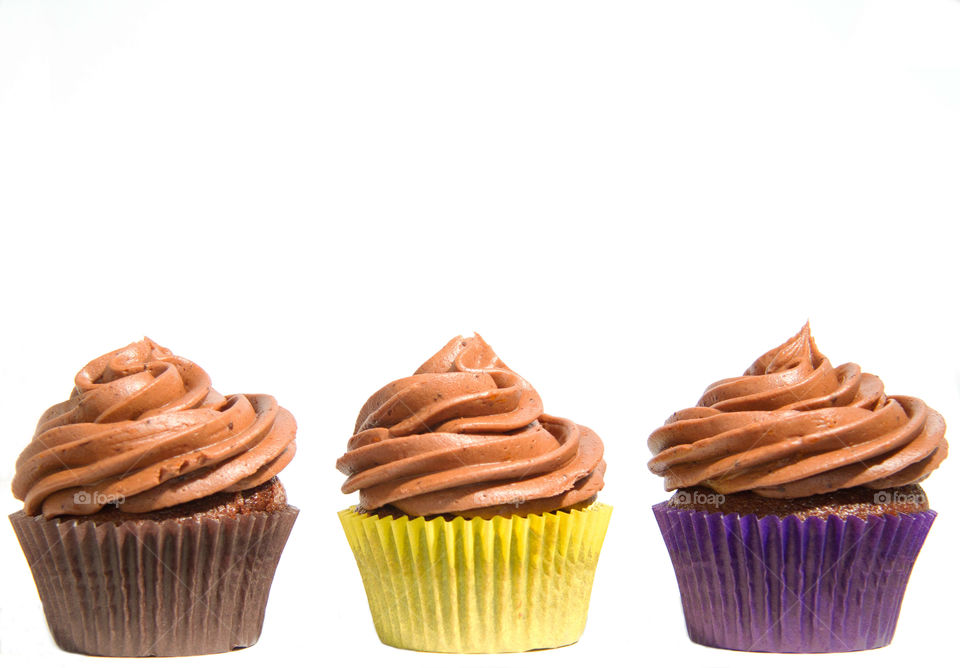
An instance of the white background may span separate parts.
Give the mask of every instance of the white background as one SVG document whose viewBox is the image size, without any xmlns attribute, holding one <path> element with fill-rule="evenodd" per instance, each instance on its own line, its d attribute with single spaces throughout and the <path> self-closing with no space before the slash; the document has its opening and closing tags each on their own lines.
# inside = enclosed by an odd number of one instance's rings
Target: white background
<svg viewBox="0 0 960 668">
<path fill-rule="evenodd" d="M 271 392 L 298 417 L 299 455 L 281 476 L 301 513 L 277 574 L 260 643 L 247 651 L 176 661 L 197 666 L 367 665 L 378 661 L 397 666 L 767 665 L 771 657 L 700 648 L 686 639 L 675 580 L 649 506 L 665 498 L 660 480 L 646 471 L 646 435 L 675 410 L 693 404 L 710 381 L 742 372 L 756 356 L 788 338 L 809 318 L 819 345 L 835 364 L 852 360 L 882 377 L 889 392 L 919 395 L 960 429 L 956 226 L 960 220 L 960 3 L 954 0 L 579 2 L 59 2 L 0 0 L 0 408 L 0 512 L 19 509 L 8 490 L 14 462 L 44 408 L 67 397 L 76 371 L 91 358 L 146 335 L 203 365 L 221 392 Z M 407 375 L 450 338 L 476 329 L 539 390 L 548 411 L 593 427 L 607 444 L 608 475 L 602 499 L 616 508 L 599 566 L 587 631 L 576 646 L 524 655 L 449 657 L 387 649 L 375 637 L 358 574 L 335 513 L 349 504 L 334 466 L 366 397 L 391 379 Z M 789 665 L 933 665 L 955 647 L 960 513 L 951 459 L 924 486 L 940 516 L 916 566 L 892 647 L 861 654 L 777 659 Z M 11 530 L 0 527 L 0 665 L 108 665 L 58 651 L 49 637 L 29 571 Z"/>
</svg>

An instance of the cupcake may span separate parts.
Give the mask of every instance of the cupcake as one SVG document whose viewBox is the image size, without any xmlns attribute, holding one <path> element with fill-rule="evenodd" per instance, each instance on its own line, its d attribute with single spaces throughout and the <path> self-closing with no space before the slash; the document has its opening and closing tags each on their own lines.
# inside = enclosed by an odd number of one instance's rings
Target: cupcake
<svg viewBox="0 0 960 668">
<path fill-rule="evenodd" d="M 10 518 L 31 569 L 53 638 L 63 650 L 101 656 L 178 656 L 224 652 L 253 645 L 259 637 L 272 576 L 299 510 L 287 504 L 285 491 L 276 476 L 294 456 L 296 424 L 291 414 L 269 395 L 221 395 L 212 388 L 208 375 L 197 365 L 146 339 L 94 359 L 77 374 L 71 398 L 48 409 L 41 417 L 33 439 L 17 460 L 12 492 L 25 506 Z"/>
<path fill-rule="evenodd" d="M 357 561 L 377 633 L 384 644 L 413 650 L 460 653 L 515 652 L 573 644 L 582 636 L 594 574 L 612 508 L 596 501 L 605 470 L 602 441 L 594 432 L 571 421 L 544 414 L 540 397 L 529 383 L 507 367 L 479 336 L 454 338 L 410 376 L 390 383 L 370 397 L 360 412 L 346 452 L 336 464 L 347 477 L 343 493 L 359 492 L 359 506 L 340 512 L 341 522 Z"/>
<path fill-rule="evenodd" d="M 886 395 L 882 381 L 851 363 L 834 367 L 815 345 L 807 323 L 797 335 L 757 359 L 742 376 L 711 383 L 695 407 L 680 410 L 649 436 L 650 470 L 664 478 L 666 490 L 677 490 L 671 499 L 654 507 L 678 580 L 689 637 L 698 644 L 735 650 L 802 653 L 855 651 L 886 646 L 892 639 L 904 591 L 917 555 L 935 517 L 919 484 L 947 456 L 944 419 L 918 398 Z"/>
</svg>

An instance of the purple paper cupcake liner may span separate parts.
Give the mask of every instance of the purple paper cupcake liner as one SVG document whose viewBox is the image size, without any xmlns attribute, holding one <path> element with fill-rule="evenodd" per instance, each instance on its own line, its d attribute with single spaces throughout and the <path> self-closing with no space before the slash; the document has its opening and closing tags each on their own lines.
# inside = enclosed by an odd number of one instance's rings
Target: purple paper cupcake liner
<svg viewBox="0 0 960 668">
<path fill-rule="evenodd" d="M 904 593 L 914 562 L 937 513 L 931 511 L 909 514 L 827 519 L 726 514 L 672 508 L 665 502 L 652 507 L 676 571 L 689 638 L 696 643 L 712 647 L 745 651 L 796 653 L 846 652 L 888 646 L 893 636 Z"/>
<path fill-rule="evenodd" d="M 267 600 L 275 569 L 299 510 L 289 507 L 273 512 L 259 512 L 232 518 L 175 520 L 129 520 L 118 524 L 79 519 L 46 519 L 17 512 L 9 517 L 32 571 L 50 631 L 59 647 L 67 651 L 104 656 L 182 656 L 224 652 L 253 645 L 260 636 Z"/>
</svg>

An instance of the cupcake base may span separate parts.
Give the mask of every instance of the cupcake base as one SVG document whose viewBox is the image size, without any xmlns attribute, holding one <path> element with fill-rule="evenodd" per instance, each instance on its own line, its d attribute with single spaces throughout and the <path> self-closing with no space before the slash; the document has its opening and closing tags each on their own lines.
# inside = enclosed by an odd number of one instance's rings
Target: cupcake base
<svg viewBox="0 0 960 668">
<path fill-rule="evenodd" d="M 232 516 L 150 520 L 47 519 L 18 512 L 9 517 L 32 570 L 49 628 L 58 646 L 67 651 L 100 656 L 183 656 L 224 652 L 253 645 L 259 637 L 270 587 L 281 552 L 299 512 L 296 508 L 289 506 L 268 512 L 255 511 Z"/>
<path fill-rule="evenodd" d="M 377 634 L 386 645 L 422 651 L 457 653 L 498 653 L 550 648 L 576 643 L 584 630 L 596 564 L 613 508 L 596 502 L 584 509 L 488 519 L 400 517 L 370 515 L 349 508 L 338 514 L 358 564 Z"/>
<path fill-rule="evenodd" d="M 688 633 L 692 641 L 706 646 L 745 651 L 796 653 L 846 652 L 887 646 L 892 639 L 904 593 L 913 564 L 937 513 L 931 511 L 894 515 L 809 517 L 745 515 L 678 509 L 665 502 L 653 507 L 677 576 Z"/>
<path fill-rule="evenodd" d="M 841 520 L 854 515 L 864 520 L 871 515 L 912 514 L 929 510 L 928 498 L 919 484 L 912 484 L 904 486 L 882 489 L 854 487 L 828 493 L 796 498 L 775 498 L 765 497 L 750 491 L 720 494 L 709 488 L 699 486 L 679 489 L 668 501 L 669 507 L 685 510 L 713 512 L 736 513 L 742 516 L 753 515 L 760 517 L 771 515 L 782 517 L 793 515 L 799 518 L 818 517 L 825 520 L 831 516 L 838 516 Z"/>
</svg>

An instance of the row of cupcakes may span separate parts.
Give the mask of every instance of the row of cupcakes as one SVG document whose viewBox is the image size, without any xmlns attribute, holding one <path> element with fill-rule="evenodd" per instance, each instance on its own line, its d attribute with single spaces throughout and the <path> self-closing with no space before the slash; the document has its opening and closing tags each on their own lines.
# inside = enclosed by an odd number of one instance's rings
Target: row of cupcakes
<svg viewBox="0 0 960 668">
<path fill-rule="evenodd" d="M 739 650 L 790 652 L 837 652 L 882 647 L 892 638 L 909 573 L 935 516 L 918 484 L 947 456 L 944 419 L 917 398 L 886 395 L 882 381 L 851 363 L 833 367 L 805 328 L 755 361 L 742 375 L 712 383 L 694 407 L 680 410 L 649 436 L 650 468 L 675 495 L 653 508 L 674 566 L 690 639 L 700 644 Z M 33 439 L 18 459 L 12 491 L 25 507 L 9 517 L 29 563 L 53 638 L 65 650 L 102 656 L 176 656 L 222 652 L 255 644 L 259 636 L 273 575 L 298 513 L 277 477 L 296 452 L 294 417 L 269 394 L 219 394 L 201 367 L 146 339 L 94 359 L 77 374 L 71 397 L 42 414 Z M 470 653 L 523 651 L 574 644 L 584 630 L 594 574 L 612 509 L 598 500 L 606 468 L 601 438 L 589 428 L 545 413 L 539 394 L 478 336 L 456 337 L 409 376 L 386 384 L 365 402 L 337 468 L 347 476 L 343 492 L 359 492 L 359 504 L 338 514 L 357 562 L 378 636 L 387 645 L 426 651 Z"/>
</svg>

